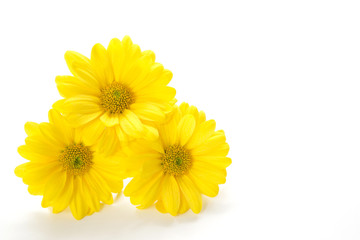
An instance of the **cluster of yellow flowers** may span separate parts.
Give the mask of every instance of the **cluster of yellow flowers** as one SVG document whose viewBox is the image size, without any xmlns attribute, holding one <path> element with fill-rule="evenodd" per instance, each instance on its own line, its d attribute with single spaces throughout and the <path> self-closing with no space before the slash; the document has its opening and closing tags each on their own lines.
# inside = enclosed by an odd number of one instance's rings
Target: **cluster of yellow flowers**
<svg viewBox="0 0 360 240">
<path fill-rule="evenodd" d="M 78 220 L 101 210 L 101 204 L 113 204 L 113 193 L 120 193 L 123 188 L 123 179 L 132 177 L 123 194 L 130 197 L 131 203 L 141 209 L 147 208 L 155 204 L 158 211 L 176 216 L 190 210 L 198 214 L 202 208 L 202 194 L 214 198 L 218 193 L 220 184 L 224 184 L 226 180 L 226 169 L 231 163 L 231 159 L 227 157 L 229 146 L 226 142 L 224 131 L 215 131 L 215 120 L 206 120 L 205 113 L 186 103 L 176 105 L 174 88 L 167 86 L 173 74 L 155 61 L 155 54 L 151 51 L 143 51 L 126 36 L 122 41 L 113 38 L 106 50 L 101 44 L 96 44 L 92 49 L 90 59 L 76 52 L 68 51 L 65 55 L 66 62 L 73 76 L 56 76 L 56 82 L 59 93 L 63 98 L 53 104 L 53 108 L 49 112 L 49 122 L 39 124 L 32 122 L 25 123 L 25 130 L 28 136 L 25 140 L 25 144 L 18 148 L 19 154 L 29 161 L 16 167 L 15 173 L 27 185 L 30 194 L 43 196 L 42 207 L 52 207 L 53 213 L 58 213 L 69 207 L 74 217 Z"/>
</svg>

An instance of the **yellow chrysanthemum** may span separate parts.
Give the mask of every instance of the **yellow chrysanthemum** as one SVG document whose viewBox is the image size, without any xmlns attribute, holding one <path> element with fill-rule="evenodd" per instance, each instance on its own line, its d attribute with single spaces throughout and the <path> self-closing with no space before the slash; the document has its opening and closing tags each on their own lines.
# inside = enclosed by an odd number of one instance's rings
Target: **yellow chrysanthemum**
<svg viewBox="0 0 360 240">
<path fill-rule="evenodd" d="M 126 196 L 130 196 L 131 203 L 138 206 L 141 209 L 149 207 L 155 202 L 158 210 L 163 213 L 169 213 L 172 215 L 182 214 L 191 208 L 194 213 L 199 213 L 202 208 L 202 202 L 201 193 L 212 198 L 218 194 L 219 184 L 224 184 L 226 180 L 226 169 L 231 163 L 231 159 L 227 157 L 229 146 L 226 142 L 224 131 L 215 131 L 215 120 L 206 120 L 204 112 L 198 111 L 196 107 L 183 103 L 179 107 L 175 107 L 163 124 L 158 125 L 159 139 L 155 141 L 141 141 L 136 145 L 132 146 L 134 153 L 134 158 L 130 158 L 135 166 L 140 165 L 139 162 L 143 161 L 142 169 L 130 182 L 125 188 L 124 193 Z"/>
<path fill-rule="evenodd" d="M 132 43 L 131 39 L 127 35 L 122 41 L 113 38 L 106 50 L 100 43 L 93 46 L 90 59 L 73 51 L 66 52 L 65 56 L 66 62 L 73 76 L 57 76 L 56 81 L 59 92 L 65 98 L 55 103 L 53 107 L 63 113 L 71 125 L 75 127 L 83 126 L 87 131 L 87 137 L 93 142 L 100 141 L 103 151 L 110 153 L 117 149 L 119 142 L 125 142 L 131 139 L 141 138 L 154 139 L 158 137 L 158 131 L 152 126 L 153 122 L 164 120 L 165 112 L 170 110 L 174 103 L 175 89 L 167 85 L 172 77 L 172 73 L 160 64 L 155 62 L 155 54 L 151 51 L 141 51 L 138 45 Z"/>
<path fill-rule="evenodd" d="M 29 185 L 28 190 L 30 194 L 37 195 L 43 195 L 42 207 L 52 207 L 54 213 L 59 213 L 69 206 L 74 217 L 79 220 L 84 217 L 100 210 L 101 202 L 107 204 L 113 204 L 113 198 L 112 193 L 122 192 L 123 182 L 121 176 L 121 167 L 118 161 L 113 161 L 106 158 L 99 154 L 97 146 L 89 142 L 83 133 L 83 130 L 70 127 L 62 116 L 54 110 L 49 110 L 49 123 L 43 123 L 39 124 L 31 122 L 26 123 L 25 130 L 28 136 L 25 140 L 26 144 L 19 147 L 18 151 L 21 156 L 30 161 L 18 166 L 15 170 L 15 174 L 23 179 L 24 184 Z"/>
</svg>

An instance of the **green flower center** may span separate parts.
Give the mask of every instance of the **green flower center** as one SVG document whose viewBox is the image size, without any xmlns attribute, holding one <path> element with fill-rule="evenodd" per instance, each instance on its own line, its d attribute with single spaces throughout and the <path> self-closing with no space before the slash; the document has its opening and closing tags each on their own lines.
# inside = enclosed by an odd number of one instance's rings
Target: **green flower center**
<svg viewBox="0 0 360 240">
<path fill-rule="evenodd" d="M 91 150 L 87 147 L 81 143 L 79 144 L 73 144 L 66 146 L 64 150 L 62 150 L 59 156 L 59 160 L 62 164 L 64 169 L 65 170 L 69 173 L 75 175 L 81 175 L 88 171 L 93 164 L 93 154 Z"/>
<path fill-rule="evenodd" d="M 188 150 L 183 147 L 179 145 L 173 145 L 166 148 L 165 152 L 162 156 L 161 161 L 161 165 L 163 169 L 164 173 L 167 173 L 175 176 L 182 175 L 188 172 L 192 164 L 191 156 Z"/>
<path fill-rule="evenodd" d="M 125 86 L 124 85 L 114 81 L 112 84 L 102 89 L 101 88 L 100 100 L 100 104 L 104 110 L 110 113 L 111 114 L 121 114 L 124 110 L 129 108 L 132 103 L 134 103 L 134 98 L 132 92 Z"/>
</svg>

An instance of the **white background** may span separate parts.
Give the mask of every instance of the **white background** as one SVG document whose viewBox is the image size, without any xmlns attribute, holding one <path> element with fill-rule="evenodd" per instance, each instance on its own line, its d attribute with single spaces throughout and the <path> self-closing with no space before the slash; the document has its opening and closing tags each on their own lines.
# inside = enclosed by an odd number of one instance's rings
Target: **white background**
<svg viewBox="0 0 360 240">
<path fill-rule="evenodd" d="M 315 239 L 360 239 L 360 8 L 359 1 L 255 1 L 162 1 L 150 1 L 125 3 L 120 1 L 31 1 L 0 1 L 0 67 L 1 95 L 0 142 L 1 149 L 0 182 L 1 186 L 0 239 L 6 239 L 254 239 Z M 123 195 L 116 203 L 81 221 L 74 220 L 69 211 L 56 215 L 41 207 L 41 197 L 31 196 L 22 181 L 13 174 L 14 167 L 26 161 L 17 154 L 17 147 L 24 143 L 25 133 L 22 127 L 26 121 L 47 122 L 47 112 L 55 100 L 59 99 L 54 79 L 56 75 L 69 74 L 63 56 L 66 50 L 74 50 L 89 56 L 92 47 L 97 41 L 106 46 L 113 37 L 121 38 L 127 34 L 144 50 L 151 49 L 156 53 L 157 59 L 175 74 L 170 85 L 176 88 L 179 102 L 186 101 L 205 111 L 208 117 L 216 120 L 218 129 L 224 129 L 231 148 L 229 156 L 234 160 L 229 168 L 227 181 L 216 198 L 204 199 L 204 210 L 198 215 L 189 212 L 176 218 L 158 213 L 154 208 L 138 211 Z"/>
</svg>

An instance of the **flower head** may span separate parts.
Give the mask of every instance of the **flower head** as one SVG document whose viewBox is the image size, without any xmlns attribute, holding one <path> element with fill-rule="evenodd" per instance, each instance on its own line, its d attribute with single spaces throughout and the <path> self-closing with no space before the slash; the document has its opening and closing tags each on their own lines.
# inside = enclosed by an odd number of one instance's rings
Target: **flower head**
<svg viewBox="0 0 360 240">
<path fill-rule="evenodd" d="M 71 51 L 66 52 L 65 57 L 66 62 L 73 76 L 57 76 L 56 81 L 59 92 L 64 98 L 54 104 L 54 108 L 60 111 L 73 127 L 85 127 L 87 136 L 93 143 L 99 140 L 103 152 L 112 153 L 116 150 L 120 142 L 127 142 L 128 140 L 140 138 L 153 139 L 158 137 L 158 131 L 152 126 L 153 122 L 164 120 L 165 112 L 169 111 L 174 103 L 175 89 L 167 86 L 172 77 L 172 73 L 160 64 L 155 62 L 155 54 L 151 51 L 141 51 L 138 45 L 132 43 L 131 39 L 127 35 L 122 41 L 113 38 L 106 50 L 100 43 L 93 46 L 90 59 L 78 53 Z"/>
<path fill-rule="evenodd" d="M 161 212 L 173 215 L 184 213 L 190 208 L 195 213 L 199 213 L 202 208 L 202 201 L 201 194 L 211 197 L 217 196 L 219 189 L 218 185 L 226 182 L 226 169 L 231 163 L 231 159 L 227 157 L 229 146 L 226 142 L 224 131 L 215 131 L 215 120 L 206 120 L 204 112 L 198 111 L 196 107 L 183 103 L 178 107 L 174 107 L 172 111 L 164 122 L 156 126 L 159 132 L 159 139 L 155 141 L 138 140 L 136 144 L 132 144 L 131 148 L 135 157 L 129 157 L 132 166 L 143 166 L 140 170 L 125 188 L 124 193 L 126 196 L 130 196 L 131 203 L 138 206 L 138 208 L 147 208 L 156 202 L 156 208 Z"/>
<path fill-rule="evenodd" d="M 113 199 L 112 192 L 115 193 L 121 192 L 123 185 L 121 174 L 122 169 L 118 161 L 110 160 L 99 153 L 97 145 L 92 143 L 86 136 L 83 129 L 76 128 L 72 128 L 59 113 L 54 110 L 49 110 L 49 123 L 38 123 L 29 122 L 25 124 L 25 130 L 28 136 L 25 140 L 26 144 L 19 147 L 18 151 L 20 155 L 30 161 L 20 165 L 15 169 L 15 174 L 23 179 L 24 184 L 29 185 L 28 190 L 30 194 L 37 195 L 43 195 L 42 204 L 43 207 L 52 207 L 54 213 L 59 213 L 69 206 L 74 217 L 79 220 L 84 217 L 100 210 L 101 202 L 107 204 L 113 204 Z"/>
</svg>

